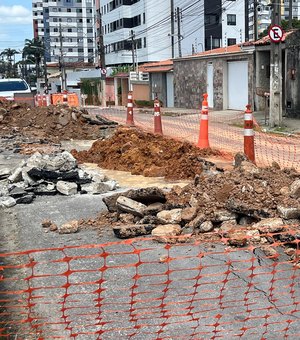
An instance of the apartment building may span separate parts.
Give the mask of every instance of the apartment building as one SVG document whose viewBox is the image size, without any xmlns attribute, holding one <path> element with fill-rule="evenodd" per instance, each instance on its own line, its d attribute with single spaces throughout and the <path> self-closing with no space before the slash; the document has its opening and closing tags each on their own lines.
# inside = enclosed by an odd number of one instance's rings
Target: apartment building
<svg viewBox="0 0 300 340">
<path fill-rule="evenodd" d="M 292 0 L 292 19 L 300 19 L 300 0 Z M 284 3 L 284 15 L 285 19 L 288 19 L 289 17 L 289 8 L 290 2 L 289 0 L 285 0 Z"/>
<path fill-rule="evenodd" d="M 245 41 L 245 0 L 228 1 L 220 0 L 204 0 L 200 1 L 182 0 L 167 0 L 159 2 L 155 0 L 101 0 L 96 2 L 96 10 L 102 22 L 103 44 L 105 52 L 106 65 L 130 64 L 134 62 L 148 62 L 183 56 L 222 46 L 226 46 Z"/>
<path fill-rule="evenodd" d="M 97 57 L 97 53 L 95 35 L 95 0 L 33 0 L 32 2 L 34 37 L 38 37 L 44 39 L 46 60 L 48 62 L 57 62 L 63 58 L 64 62 L 75 62 L 94 63 Z"/>
<path fill-rule="evenodd" d="M 272 11 L 272 0 L 246 0 L 246 12 L 248 23 L 248 38 L 246 35 L 246 40 L 255 40 L 255 33 L 257 39 L 268 28 L 271 23 Z M 280 9 L 281 19 L 289 20 L 289 10 L 290 0 L 279 0 L 281 5 Z M 300 19 L 300 0 L 292 0 L 292 19 Z"/>
</svg>

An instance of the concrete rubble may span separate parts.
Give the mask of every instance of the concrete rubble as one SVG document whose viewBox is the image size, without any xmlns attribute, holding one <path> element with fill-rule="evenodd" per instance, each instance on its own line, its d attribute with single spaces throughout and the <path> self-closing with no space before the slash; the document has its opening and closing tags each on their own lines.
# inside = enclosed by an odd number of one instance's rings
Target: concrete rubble
<svg viewBox="0 0 300 340">
<path fill-rule="evenodd" d="M 7 169 L 3 169 L 0 174 L 0 207 L 5 208 L 11 207 L 17 204 L 29 204 L 38 196 L 56 195 L 59 194 L 67 196 L 79 194 L 101 194 L 115 190 L 118 186 L 117 182 L 109 179 L 104 175 L 95 172 L 80 169 L 75 158 L 67 151 L 50 154 L 42 154 L 37 152 L 30 157 L 25 161 L 23 161 L 11 171 Z"/>
<path fill-rule="evenodd" d="M 284 247 L 289 249 L 290 258 L 295 257 L 295 251 L 296 244 L 300 238 L 300 200 L 298 192 L 299 180 L 300 175 L 292 169 L 279 169 L 277 165 L 266 169 L 259 168 L 243 159 L 234 169 L 207 176 L 196 177 L 192 183 L 182 188 L 177 186 L 167 190 L 163 190 L 156 187 L 137 189 L 111 195 L 103 199 L 109 212 L 101 214 L 94 222 L 94 226 L 111 228 L 117 238 L 123 239 L 148 235 L 158 242 L 172 243 L 177 242 L 186 242 L 203 238 L 224 243 L 232 247 L 244 247 L 251 244 L 260 248 L 268 256 L 276 258 L 277 251 L 272 245 L 278 242 Z"/>
</svg>

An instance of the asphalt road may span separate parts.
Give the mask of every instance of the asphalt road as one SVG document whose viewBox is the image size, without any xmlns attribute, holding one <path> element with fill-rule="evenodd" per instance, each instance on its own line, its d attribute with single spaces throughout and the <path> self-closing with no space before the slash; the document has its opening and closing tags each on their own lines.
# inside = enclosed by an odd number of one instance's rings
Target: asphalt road
<svg viewBox="0 0 300 340">
<path fill-rule="evenodd" d="M 252 340 L 298 338 L 300 330 L 300 302 L 299 271 L 286 262 L 287 258 L 283 253 L 279 261 L 275 262 L 256 249 L 228 249 L 224 245 L 206 243 L 167 245 L 157 243 L 149 238 L 119 242 L 108 227 L 101 235 L 94 230 L 82 230 L 76 234 L 64 235 L 43 231 L 41 221 L 48 218 L 59 224 L 75 219 L 92 217 L 104 209 L 101 196 L 79 195 L 72 197 L 40 197 L 29 205 L 19 205 L 9 209 L 0 210 L 0 232 L 1 248 L 0 267 L 5 265 L 0 291 L 0 325 L 11 335 L 11 339 L 101 339 L 105 340 L 120 339 L 233 339 L 238 338 Z M 0 156 L 0 166 L 12 166 L 20 162 L 20 155 Z"/>
</svg>

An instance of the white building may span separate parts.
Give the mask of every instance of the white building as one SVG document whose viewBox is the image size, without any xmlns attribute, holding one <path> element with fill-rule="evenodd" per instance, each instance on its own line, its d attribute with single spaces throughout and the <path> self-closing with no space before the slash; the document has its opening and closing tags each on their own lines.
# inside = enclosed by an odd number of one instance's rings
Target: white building
<svg viewBox="0 0 300 340">
<path fill-rule="evenodd" d="M 149 0 L 104 0 L 99 2 L 102 21 L 105 51 L 106 65 L 131 64 L 135 61 L 146 62 L 168 59 L 174 57 L 190 55 L 194 53 L 217 47 L 230 45 L 245 41 L 245 0 L 230 1 L 226 2 L 222 0 L 205 0 L 199 1 L 181 0 L 167 0 L 163 1 Z M 133 43 L 136 48 L 132 49 Z"/>
<path fill-rule="evenodd" d="M 246 31 L 245 22 L 245 0 L 237 0 L 231 2 L 229 1 L 224 3 L 222 10 L 222 47 L 233 45 L 244 42 L 246 34 L 245 29 Z"/>
<path fill-rule="evenodd" d="M 48 62 L 58 62 L 62 57 L 65 62 L 75 62 L 94 63 L 96 59 L 95 28 L 95 17 L 94 13 L 95 7 L 94 0 L 49 0 L 45 1 L 37 0 L 33 0 L 32 4 L 34 33 L 34 37 L 43 38 L 46 51 L 46 58 Z"/>
<path fill-rule="evenodd" d="M 300 0 L 293 0 L 292 3 L 292 18 L 295 19 L 300 19 Z M 288 19 L 289 15 L 289 0 L 285 0 L 284 3 L 285 10 L 284 13 L 285 19 Z"/>
</svg>

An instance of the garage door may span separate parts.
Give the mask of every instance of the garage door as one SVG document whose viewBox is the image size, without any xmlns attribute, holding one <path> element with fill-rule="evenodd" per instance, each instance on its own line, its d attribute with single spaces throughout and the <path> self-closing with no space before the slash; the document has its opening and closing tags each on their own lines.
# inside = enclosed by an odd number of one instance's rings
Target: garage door
<svg viewBox="0 0 300 340">
<path fill-rule="evenodd" d="M 248 103 L 248 61 L 237 61 L 235 62 L 228 62 L 228 109 L 243 110 Z"/>
</svg>

